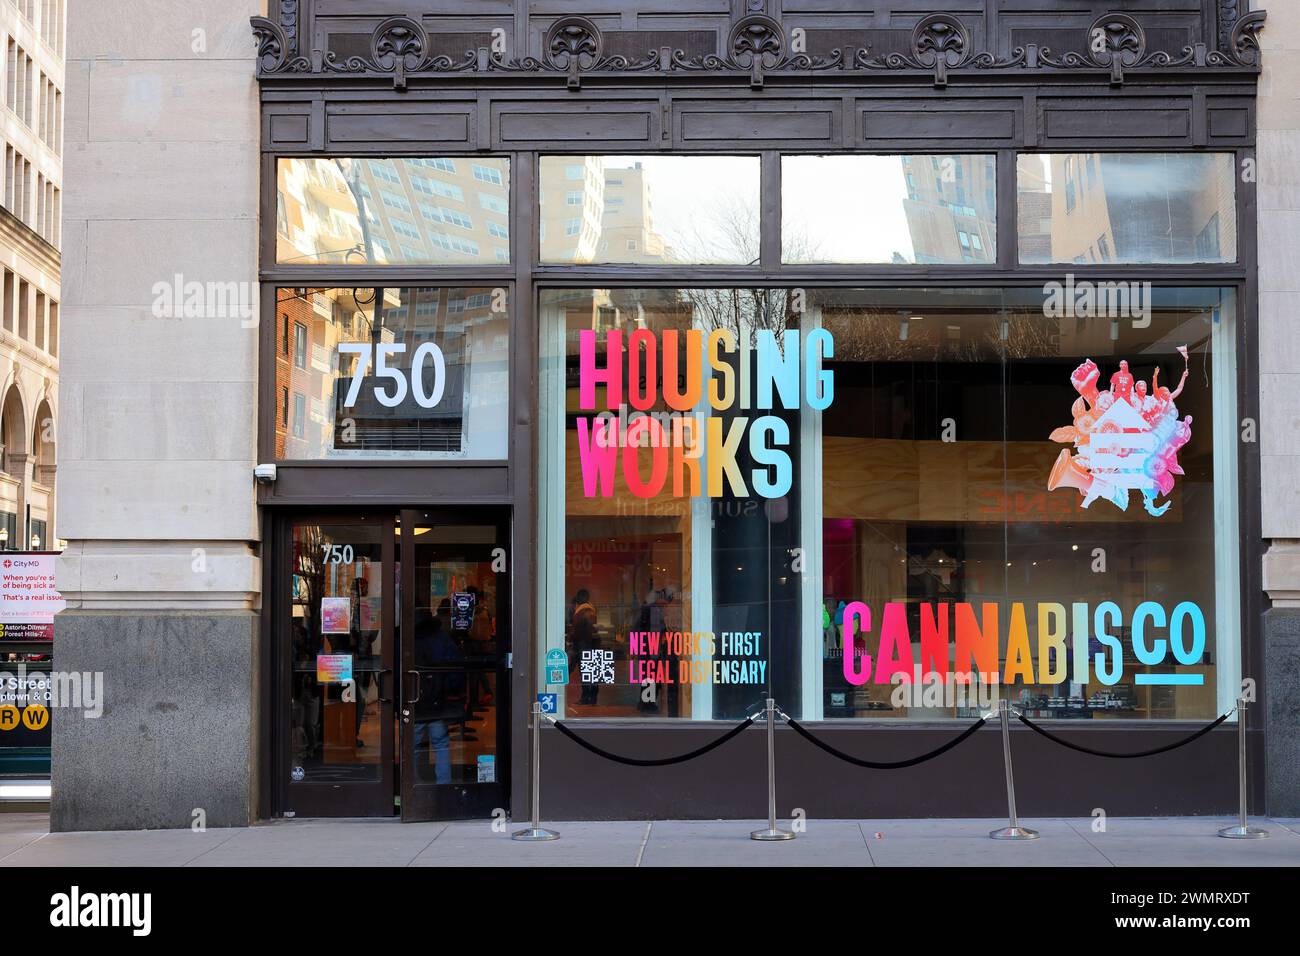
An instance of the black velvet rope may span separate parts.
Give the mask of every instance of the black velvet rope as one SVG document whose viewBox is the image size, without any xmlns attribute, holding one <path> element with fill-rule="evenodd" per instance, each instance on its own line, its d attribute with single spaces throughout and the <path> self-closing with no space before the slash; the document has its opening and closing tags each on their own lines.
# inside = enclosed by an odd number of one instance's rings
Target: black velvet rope
<svg viewBox="0 0 1300 956">
<path fill-rule="evenodd" d="M 809 731 L 792 718 L 786 716 L 786 721 L 799 735 L 827 753 L 848 763 L 865 768 L 886 770 L 908 768 L 937 757 L 957 746 L 986 724 L 988 718 L 981 718 L 956 737 L 932 751 L 906 760 L 889 762 L 871 761 L 849 755 L 818 739 Z"/>
<path fill-rule="evenodd" d="M 741 723 L 714 741 L 688 753 L 672 757 L 648 759 L 627 757 L 611 753 L 583 739 L 559 721 L 554 721 L 554 726 L 564 735 L 585 749 L 608 760 L 626 765 L 644 767 L 663 766 L 686 762 L 701 756 L 721 746 L 754 724 L 754 717 L 748 717 Z"/>
<path fill-rule="evenodd" d="M 1070 742 L 1037 725 L 1023 715 L 1017 715 L 1020 722 L 1041 735 L 1069 749 L 1094 756 L 1121 759 L 1146 757 L 1174 750 L 1192 742 L 1208 733 L 1221 724 L 1231 715 L 1230 711 L 1184 739 L 1164 746 L 1144 751 L 1128 753 L 1118 753 L 1101 751 Z"/>
</svg>

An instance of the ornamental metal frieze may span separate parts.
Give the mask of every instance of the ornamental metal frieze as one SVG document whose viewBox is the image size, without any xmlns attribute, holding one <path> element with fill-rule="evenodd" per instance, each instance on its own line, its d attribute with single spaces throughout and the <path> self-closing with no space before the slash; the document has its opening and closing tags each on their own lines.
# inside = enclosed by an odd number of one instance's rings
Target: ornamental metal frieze
<svg viewBox="0 0 1300 956">
<path fill-rule="evenodd" d="M 544 34 L 540 56 L 511 57 L 484 49 L 467 50 L 461 58 L 431 54 L 430 34 L 415 17 L 392 16 L 374 28 L 368 56 L 336 57 L 334 53 L 315 50 L 307 57 L 299 49 L 296 14 L 286 17 L 284 7 L 297 8 L 290 0 L 281 6 L 281 23 L 257 16 L 251 20 L 258 47 L 258 74 L 263 77 L 341 74 L 390 78 L 397 89 L 405 89 L 409 77 L 469 73 L 537 74 L 563 77 L 569 90 L 579 90 L 584 76 L 644 73 L 673 74 L 707 73 L 747 77 L 750 87 L 761 90 L 768 76 L 828 73 L 910 72 L 929 75 L 937 88 L 945 87 L 951 75 L 967 71 L 1057 70 L 1107 73 L 1113 85 L 1120 85 L 1131 71 L 1182 69 L 1259 69 L 1260 61 L 1259 34 L 1267 16 L 1263 10 L 1239 16 L 1232 4 L 1230 21 L 1224 18 L 1229 4 L 1221 5 L 1219 26 L 1224 32 L 1217 50 L 1198 43 L 1174 52 L 1148 49 L 1148 35 L 1136 17 L 1120 13 L 1103 14 L 1088 27 L 1082 53 L 1071 51 L 1057 55 L 1048 47 L 1029 44 L 1015 47 L 1008 57 L 975 50 L 972 33 L 962 20 L 950 14 L 934 14 L 920 19 L 912 33 L 909 53 L 874 54 L 870 48 L 836 49 L 818 56 L 795 49 L 779 20 L 762 13 L 749 13 L 733 22 L 723 54 L 692 56 L 670 46 L 648 51 L 641 58 L 607 53 L 601 29 L 587 17 L 570 16 L 557 19 Z"/>
<path fill-rule="evenodd" d="M 622 55 L 605 56 L 603 35 L 593 22 L 583 17 L 572 16 L 559 19 L 552 24 L 543 40 L 543 58 L 526 57 L 518 60 L 489 56 L 485 50 L 479 51 L 479 62 L 486 61 L 487 69 L 494 71 L 537 73 L 564 73 L 570 89 L 580 89 L 582 74 L 608 72 L 627 73 L 658 69 L 659 62 L 657 52 L 642 60 L 634 60 Z"/>
<path fill-rule="evenodd" d="M 288 53 L 294 54 L 298 53 L 299 7 L 298 0 L 281 0 L 279 10 L 280 24 L 285 34 L 284 47 Z"/>
<path fill-rule="evenodd" d="M 735 22 L 728 36 L 727 52 L 724 56 L 710 55 L 688 58 L 680 51 L 673 51 L 667 60 L 670 70 L 748 73 L 751 87 L 761 90 L 766 73 L 799 72 L 838 69 L 843 66 L 843 52 L 837 49 L 827 56 L 816 57 L 803 53 L 786 53 L 789 46 L 785 32 L 780 23 L 770 16 L 755 13 Z"/>
<path fill-rule="evenodd" d="M 1218 41 L 1220 49 L 1229 47 L 1231 34 L 1239 15 L 1239 5 L 1238 0 L 1218 0 L 1218 14 L 1217 18 L 1218 36 Z"/>
</svg>

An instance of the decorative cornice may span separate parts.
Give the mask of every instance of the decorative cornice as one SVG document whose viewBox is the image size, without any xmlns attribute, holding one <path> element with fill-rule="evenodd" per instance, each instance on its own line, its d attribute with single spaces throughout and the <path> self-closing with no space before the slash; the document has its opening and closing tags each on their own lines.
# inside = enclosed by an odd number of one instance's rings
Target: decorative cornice
<svg viewBox="0 0 1300 956">
<path fill-rule="evenodd" d="M 632 60 L 624 55 L 604 55 L 604 38 L 597 26 L 587 18 L 576 16 L 560 18 L 552 24 L 543 39 L 541 59 L 527 57 L 517 61 L 489 56 L 487 63 L 491 71 L 522 72 L 549 72 L 566 74 L 569 89 L 579 89 L 582 74 L 606 72 L 626 73 L 655 69 L 659 63 L 657 52 L 642 60 Z"/>
<path fill-rule="evenodd" d="M 793 52 L 781 23 L 764 13 L 749 13 L 733 22 L 724 53 L 690 57 L 683 50 L 664 47 L 637 58 L 606 53 L 604 37 L 595 23 L 583 16 L 567 16 L 554 21 L 544 37 L 540 57 L 507 58 L 482 49 L 468 50 L 462 58 L 430 55 L 430 35 L 419 21 L 409 16 L 392 16 L 378 25 L 371 36 L 370 55 L 339 60 L 333 52 L 312 51 L 310 56 L 301 55 L 298 45 L 296 0 L 282 0 L 280 24 L 263 17 L 251 18 L 258 49 L 258 74 L 262 77 L 339 74 L 391 78 L 396 89 L 405 89 L 409 77 L 473 72 L 564 76 L 568 89 L 579 90 L 584 77 L 597 74 L 696 73 L 747 75 L 751 88 L 762 89 L 767 76 L 834 72 L 848 75 L 908 71 L 932 75 L 935 88 L 945 88 L 951 75 L 969 71 L 1055 70 L 1104 72 L 1114 86 L 1122 85 L 1128 73 L 1145 70 L 1260 69 L 1259 33 L 1267 16 L 1262 10 L 1237 17 L 1236 0 L 1221 0 L 1219 11 L 1220 49 L 1209 49 L 1201 42 L 1175 52 L 1149 51 L 1146 31 L 1135 17 L 1121 13 L 1103 14 L 1086 31 L 1085 53 L 1067 52 L 1058 55 L 1033 43 L 1015 48 L 1007 58 L 975 49 L 971 31 L 957 16 L 937 13 L 923 18 L 913 30 L 909 53 L 872 54 L 870 48 L 836 49 L 822 56 Z"/>
<path fill-rule="evenodd" d="M 296 51 L 291 49 L 286 32 L 282 26 L 264 17 L 253 17 L 251 21 L 257 48 L 258 76 L 317 72 L 306 58 L 296 55 Z"/>
<path fill-rule="evenodd" d="M 1261 51 L 1259 35 L 1265 25 L 1266 11 L 1257 11 L 1249 13 L 1237 21 L 1230 34 L 1229 52 L 1237 62 L 1258 67 L 1261 63 Z"/>
</svg>

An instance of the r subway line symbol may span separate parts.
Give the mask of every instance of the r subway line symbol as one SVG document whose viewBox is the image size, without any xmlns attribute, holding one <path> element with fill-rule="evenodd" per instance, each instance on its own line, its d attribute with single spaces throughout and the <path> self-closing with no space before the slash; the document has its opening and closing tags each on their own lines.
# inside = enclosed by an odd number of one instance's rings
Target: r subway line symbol
<svg viewBox="0 0 1300 956">
<path fill-rule="evenodd" d="M 12 731 L 17 729 L 20 725 L 30 731 L 39 731 L 45 728 L 49 720 L 49 712 L 47 708 L 38 704 L 31 704 L 21 709 L 11 704 L 0 705 L 0 731 Z"/>
</svg>

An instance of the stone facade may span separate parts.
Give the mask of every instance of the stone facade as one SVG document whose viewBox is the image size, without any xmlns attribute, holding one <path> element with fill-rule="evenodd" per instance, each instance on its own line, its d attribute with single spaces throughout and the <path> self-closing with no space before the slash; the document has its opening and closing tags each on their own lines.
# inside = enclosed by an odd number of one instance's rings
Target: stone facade
<svg viewBox="0 0 1300 956">
<path fill-rule="evenodd" d="M 1296 320 L 1300 283 L 1294 263 L 1300 254 L 1300 8 L 1291 3 L 1267 2 L 1268 25 L 1262 36 L 1263 69 L 1258 98 L 1259 357 L 1261 418 L 1260 427 L 1262 530 L 1266 545 L 1262 583 L 1273 605 L 1264 621 L 1266 714 L 1268 739 L 1266 804 L 1269 813 L 1286 816 L 1300 814 L 1300 734 L 1300 669 L 1297 665 L 1300 628 L 1300 327 Z"/>
<path fill-rule="evenodd" d="M 67 505 L 59 532 L 68 542 L 57 576 L 69 608 L 55 623 L 59 667 L 104 672 L 106 707 L 102 718 L 55 721 L 52 826 L 57 829 L 186 826 L 192 809 L 205 807 L 212 825 L 245 823 L 256 816 L 252 793 L 256 712 L 252 690 L 260 568 L 254 482 L 257 330 L 255 291 L 252 316 L 181 308 L 165 301 L 164 287 L 200 283 L 205 290 L 240 282 L 256 291 L 258 219 L 258 103 L 249 17 L 265 12 L 261 0 L 204 0 L 186 4 L 183 16 L 169 0 L 72 0 L 69 9 L 67 140 L 70 191 L 65 200 L 64 356 L 61 395 L 67 413 L 60 480 Z M 108 794 L 131 793 L 129 808 Z"/>
<path fill-rule="evenodd" d="M 258 712 L 260 531 L 252 471 L 256 461 L 257 317 L 159 307 L 160 288 L 244 284 L 257 289 L 259 218 L 259 119 L 256 58 L 248 17 L 267 13 L 265 0 L 191 0 L 181 15 L 172 0 L 70 0 L 66 103 L 67 192 L 63 205 L 63 288 L 48 290 L 62 305 L 61 385 L 51 405 L 61 416 L 59 536 L 70 542 L 59 566 L 59 586 L 70 603 L 55 627 L 60 669 L 104 672 L 107 702 L 103 717 L 54 722 L 54 830 L 187 826 L 201 809 L 208 825 L 243 824 L 257 817 L 257 740 L 269 716 Z M 1267 733 L 1266 810 L 1273 815 L 1300 815 L 1300 529 L 1300 335 L 1292 313 L 1300 290 L 1295 264 L 1300 249 L 1300 6 L 1269 1 L 1258 106 L 1259 327 L 1258 352 L 1265 592 L 1273 605 L 1263 619 L 1265 705 L 1258 713 Z"/>
</svg>

